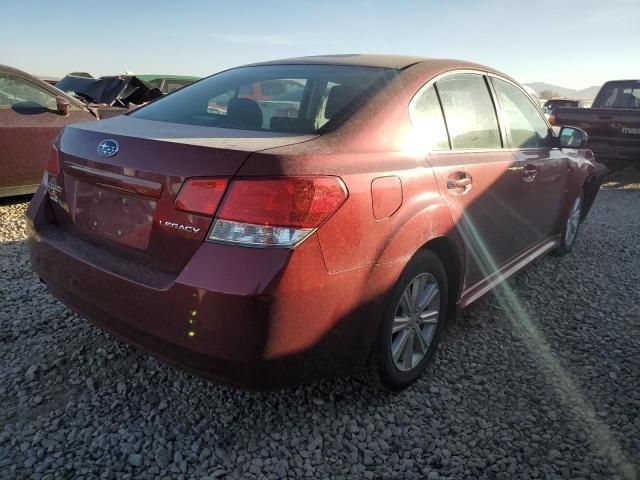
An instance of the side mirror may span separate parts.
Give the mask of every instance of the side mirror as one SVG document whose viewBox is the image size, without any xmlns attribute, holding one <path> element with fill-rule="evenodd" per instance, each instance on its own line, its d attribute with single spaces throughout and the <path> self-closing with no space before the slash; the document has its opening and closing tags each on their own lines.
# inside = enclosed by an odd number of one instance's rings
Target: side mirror
<svg viewBox="0 0 640 480">
<path fill-rule="evenodd" d="M 69 115 L 68 114 L 68 110 L 70 109 L 70 104 L 68 100 L 63 97 L 59 96 L 57 97 L 56 98 L 56 107 L 58 114 L 65 116 Z"/>
<path fill-rule="evenodd" d="M 582 149 L 586 148 L 588 140 L 588 134 L 583 130 L 579 128 L 573 127 L 563 127 L 560 129 L 559 138 L 560 148 Z"/>
</svg>

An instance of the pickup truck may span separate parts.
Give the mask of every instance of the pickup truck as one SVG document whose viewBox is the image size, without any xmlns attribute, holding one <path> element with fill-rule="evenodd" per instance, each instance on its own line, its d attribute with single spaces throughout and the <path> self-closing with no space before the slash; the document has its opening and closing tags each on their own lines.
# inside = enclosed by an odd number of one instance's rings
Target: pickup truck
<svg viewBox="0 0 640 480">
<path fill-rule="evenodd" d="M 631 163 L 640 168 L 640 80 L 618 80 L 607 82 L 602 86 L 595 99 L 591 108 L 557 108 L 548 120 L 553 126 L 569 125 L 581 128 L 589 134 L 589 141 L 588 145 L 594 153 L 598 162 L 604 163 L 611 169 L 616 169 Z"/>
</svg>

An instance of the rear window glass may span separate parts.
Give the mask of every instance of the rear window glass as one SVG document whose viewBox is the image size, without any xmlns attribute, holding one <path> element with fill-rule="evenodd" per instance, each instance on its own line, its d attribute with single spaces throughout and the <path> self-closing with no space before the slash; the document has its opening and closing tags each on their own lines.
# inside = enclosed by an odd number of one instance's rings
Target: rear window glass
<svg viewBox="0 0 640 480">
<path fill-rule="evenodd" d="M 394 74 L 395 70 L 383 68 L 327 65 L 267 65 L 237 68 L 220 73 L 185 88 L 135 111 L 131 115 L 138 118 L 193 125 L 263 131 L 306 133 L 314 133 L 333 120 L 345 116 L 364 101 L 375 87 L 389 80 Z"/>
<path fill-rule="evenodd" d="M 628 82 L 614 82 L 605 84 L 599 93 L 596 101 L 601 107 L 614 108 L 630 108 L 635 109 L 640 108 L 640 82 L 634 81 Z"/>
<path fill-rule="evenodd" d="M 410 110 L 410 117 L 413 125 L 418 129 L 425 139 L 430 150 L 449 150 L 449 141 L 446 127 L 443 115 L 435 88 L 432 86 L 427 89 L 419 93 L 412 103 Z"/>
<path fill-rule="evenodd" d="M 498 148 L 502 146 L 496 113 L 487 86 L 483 77 L 475 74 L 462 74 L 451 76 L 437 82 L 436 87 L 439 93 L 453 149 L 477 149 Z"/>
</svg>

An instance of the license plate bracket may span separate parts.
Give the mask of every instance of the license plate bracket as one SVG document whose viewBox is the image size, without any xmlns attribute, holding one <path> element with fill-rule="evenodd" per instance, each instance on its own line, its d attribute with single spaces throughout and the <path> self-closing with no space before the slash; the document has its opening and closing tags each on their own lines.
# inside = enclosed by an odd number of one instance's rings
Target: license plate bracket
<svg viewBox="0 0 640 480">
<path fill-rule="evenodd" d="M 118 243 L 140 249 L 147 249 L 153 224 L 153 218 L 156 206 L 156 200 L 126 193 L 115 189 L 105 188 L 99 185 L 78 181 L 77 185 L 74 218 L 77 226 Z"/>
</svg>

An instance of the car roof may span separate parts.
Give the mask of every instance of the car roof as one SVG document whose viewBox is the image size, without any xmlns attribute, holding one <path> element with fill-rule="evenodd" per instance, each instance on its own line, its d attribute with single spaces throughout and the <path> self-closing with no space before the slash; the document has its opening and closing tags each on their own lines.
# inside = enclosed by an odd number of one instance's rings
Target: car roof
<svg viewBox="0 0 640 480">
<path fill-rule="evenodd" d="M 303 64 L 346 65 L 402 69 L 414 64 L 427 60 L 425 57 L 396 55 L 364 54 L 337 54 L 335 55 L 325 55 L 298 57 L 261 62 L 250 64 L 245 66 L 270 65 Z"/>
<path fill-rule="evenodd" d="M 297 57 L 250 64 L 244 66 L 281 65 L 341 65 L 371 67 L 387 68 L 401 70 L 405 70 L 413 66 L 419 66 L 420 70 L 435 73 L 456 70 L 476 70 L 496 74 L 512 80 L 509 76 L 495 69 L 479 64 L 463 60 L 387 54 L 339 54 L 335 55 L 328 55 Z"/>
<path fill-rule="evenodd" d="M 75 106 L 86 110 L 86 106 L 81 101 L 76 99 L 57 88 L 40 79 L 33 75 L 13 67 L 0 64 L 0 75 L 8 75 L 23 78 L 47 91 L 53 95 L 63 97 Z"/>
</svg>

